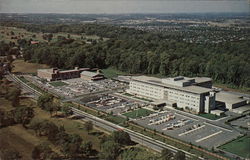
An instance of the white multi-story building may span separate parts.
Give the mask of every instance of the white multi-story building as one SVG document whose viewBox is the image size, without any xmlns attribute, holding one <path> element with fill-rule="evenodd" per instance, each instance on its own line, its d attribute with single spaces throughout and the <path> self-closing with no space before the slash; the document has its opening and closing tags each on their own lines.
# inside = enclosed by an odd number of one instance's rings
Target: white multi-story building
<svg viewBox="0 0 250 160">
<path fill-rule="evenodd" d="M 167 104 L 177 105 L 177 107 L 181 108 L 197 113 L 205 112 L 209 113 L 211 109 L 214 109 L 215 105 L 215 92 L 211 89 L 212 83 L 211 78 L 201 77 L 192 78 L 184 77 L 166 78 L 162 79 L 153 77 L 143 76 L 135 76 L 137 77 L 132 77 L 130 83 L 129 88 L 127 91 L 128 93 L 133 94 L 137 96 L 144 97 L 150 99 L 154 101 L 158 101 L 163 102 Z"/>
</svg>

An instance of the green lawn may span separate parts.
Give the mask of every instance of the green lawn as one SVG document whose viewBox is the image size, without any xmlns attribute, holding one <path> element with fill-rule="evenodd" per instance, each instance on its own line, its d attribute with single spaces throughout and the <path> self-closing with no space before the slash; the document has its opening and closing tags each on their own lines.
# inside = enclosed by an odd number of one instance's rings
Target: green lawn
<svg viewBox="0 0 250 160">
<path fill-rule="evenodd" d="M 228 152 L 241 156 L 245 158 L 250 158 L 250 136 L 245 136 L 241 137 L 228 143 L 221 146 L 219 148 Z"/>
<path fill-rule="evenodd" d="M 105 119 L 116 124 L 120 124 L 120 125 L 124 123 L 124 122 L 127 120 L 121 117 L 117 116 L 108 115 Z"/>
<path fill-rule="evenodd" d="M 51 85 L 55 87 L 60 87 L 61 86 L 68 85 L 68 84 L 61 81 L 56 81 L 54 82 L 50 82 Z"/>
<path fill-rule="evenodd" d="M 225 117 L 225 115 L 218 116 L 213 114 L 205 113 L 201 114 L 199 114 L 197 115 L 211 120 L 215 120 Z"/>
<path fill-rule="evenodd" d="M 106 78 L 113 78 L 119 76 L 117 75 L 122 75 L 126 74 L 126 73 L 113 68 L 108 68 L 106 69 L 102 69 L 102 72 Z"/>
<path fill-rule="evenodd" d="M 136 118 L 148 116 L 148 115 L 153 113 L 155 112 L 142 108 L 129 112 L 123 114 L 123 115 L 128 117 L 131 118 Z"/>
</svg>

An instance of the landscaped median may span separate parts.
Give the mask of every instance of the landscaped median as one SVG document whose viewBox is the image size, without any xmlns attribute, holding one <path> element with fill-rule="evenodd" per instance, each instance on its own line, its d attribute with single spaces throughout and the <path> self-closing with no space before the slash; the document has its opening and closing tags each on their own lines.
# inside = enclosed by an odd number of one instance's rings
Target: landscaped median
<svg viewBox="0 0 250 160">
<path fill-rule="evenodd" d="M 68 84 L 61 81 L 56 81 L 54 82 L 50 82 L 50 86 L 51 85 L 55 87 L 58 87 L 68 85 Z"/>
<path fill-rule="evenodd" d="M 123 114 L 124 116 L 134 119 L 144 117 L 149 115 L 153 113 L 155 113 L 155 112 L 142 108 L 141 108 L 131 111 L 128 112 Z"/>
</svg>

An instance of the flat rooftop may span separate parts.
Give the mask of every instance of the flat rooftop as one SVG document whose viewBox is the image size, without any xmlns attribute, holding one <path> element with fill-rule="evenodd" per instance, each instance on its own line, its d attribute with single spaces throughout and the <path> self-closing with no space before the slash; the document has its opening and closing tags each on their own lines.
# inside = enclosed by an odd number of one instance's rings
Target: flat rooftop
<svg viewBox="0 0 250 160">
<path fill-rule="evenodd" d="M 89 68 L 80 68 L 76 69 L 64 70 L 55 69 L 59 71 L 59 73 L 64 73 L 73 72 L 80 71 L 89 70 Z M 36 71 L 41 71 L 46 72 L 52 74 L 53 74 L 53 68 L 49 68 L 51 69 L 39 69 Z"/>
<path fill-rule="evenodd" d="M 250 111 L 250 105 L 249 104 L 247 105 L 245 105 L 231 110 L 234 112 L 242 113 Z"/>
<path fill-rule="evenodd" d="M 51 69 L 38 69 L 37 71 L 47 72 L 48 73 L 53 74 L 53 70 Z"/>
<path fill-rule="evenodd" d="M 174 85 L 166 84 L 167 83 L 162 83 L 162 79 L 154 77 L 144 76 L 136 76 L 132 77 L 132 81 L 133 80 L 139 81 L 147 83 L 154 85 L 156 85 L 167 88 L 171 88 L 179 90 L 188 92 L 198 94 L 206 93 L 214 90 L 211 89 L 205 88 L 204 87 L 194 86 L 191 85 L 191 86 L 182 87 Z"/>
<path fill-rule="evenodd" d="M 228 93 L 224 91 L 219 91 L 221 92 L 216 93 L 216 101 L 219 101 L 232 104 L 239 103 L 245 101 L 247 100 L 245 99 L 244 99 L 240 96 L 236 94 L 230 93 Z"/>
<path fill-rule="evenodd" d="M 195 77 L 194 80 L 195 78 L 195 83 L 200 83 L 212 81 L 212 79 L 208 77 Z"/>
<path fill-rule="evenodd" d="M 100 75 L 104 75 L 96 72 L 84 71 L 82 73 L 81 71 L 81 75 L 92 77 Z"/>
</svg>

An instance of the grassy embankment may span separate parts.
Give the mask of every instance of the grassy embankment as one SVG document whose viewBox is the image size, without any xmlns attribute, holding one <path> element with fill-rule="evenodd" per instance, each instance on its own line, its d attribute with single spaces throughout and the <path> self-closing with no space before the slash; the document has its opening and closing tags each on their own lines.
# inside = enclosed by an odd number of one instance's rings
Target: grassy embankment
<svg viewBox="0 0 250 160">
<path fill-rule="evenodd" d="M 0 129 L 0 149 L 13 149 L 17 151 L 22 155 L 22 159 L 27 160 L 31 159 L 31 154 L 34 147 L 35 146 L 41 143 L 46 143 L 50 145 L 54 151 L 58 152 L 60 155 L 60 149 L 49 142 L 46 137 L 42 137 L 36 136 L 35 132 L 34 131 L 29 129 L 25 129 L 20 125 L 13 125 L 15 126 L 11 126 Z M 49 113 L 46 112 L 37 107 L 36 106 L 35 102 L 32 101 L 28 99 L 22 99 L 21 101 L 21 105 L 30 106 L 34 107 L 35 115 L 34 119 L 41 119 L 48 120 L 54 123 L 59 126 L 63 125 L 67 133 L 74 134 L 79 134 L 83 139 L 83 141 L 91 141 L 93 145 L 93 148 L 97 150 L 98 151 L 100 151 L 100 141 L 98 137 L 93 134 L 88 134 L 88 132 L 84 129 L 83 124 L 85 122 L 82 122 L 65 118 L 51 118 Z M 13 108 L 10 103 L 10 102 L 2 98 L 0 98 L 0 108 L 5 110 L 9 110 L 13 109 Z M 104 132 L 102 132 L 96 128 L 91 132 L 94 133 L 100 133 L 104 134 Z"/>
</svg>

